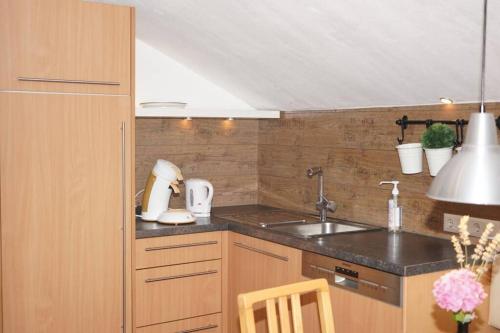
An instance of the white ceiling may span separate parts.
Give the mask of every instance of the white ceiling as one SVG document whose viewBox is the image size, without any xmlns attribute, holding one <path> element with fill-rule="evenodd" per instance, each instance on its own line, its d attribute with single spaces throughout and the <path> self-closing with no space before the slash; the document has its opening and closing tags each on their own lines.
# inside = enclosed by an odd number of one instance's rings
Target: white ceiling
<svg viewBox="0 0 500 333">
<path fill-rule="evenodd" d="M 137 8 L 137 37 L 258 109 L 302 110 L 404 105 L 436 104 L 441 96 L 451 97 L 458 102 L 478 101 L 479 95 L 479 83 L 482 0 L 476 0 L 216 0 L 103 0 L 109 2 L 132 5 Z M 487 100 L 500 101 L 500 0 L 491 0 L 490 4 L 487 73 Z"/>
</svg>

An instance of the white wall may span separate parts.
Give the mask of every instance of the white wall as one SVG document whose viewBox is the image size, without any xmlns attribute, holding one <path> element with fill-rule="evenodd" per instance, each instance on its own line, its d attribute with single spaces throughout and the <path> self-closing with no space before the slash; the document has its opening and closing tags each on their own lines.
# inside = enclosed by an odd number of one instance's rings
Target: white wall
<svg viewBox="0 0 500 333">
<path fill-rule="evenodd" d="M 136 40 L 136 105 L 142 102 L 171 102 L 175 101 L 188 103 L 187 108 L 204 109 L 224 109 L 255 110 L 246 103 L 230 94 L 226 91 L 170 58 L 161 52 L 140 40 Z"/>
</svg>

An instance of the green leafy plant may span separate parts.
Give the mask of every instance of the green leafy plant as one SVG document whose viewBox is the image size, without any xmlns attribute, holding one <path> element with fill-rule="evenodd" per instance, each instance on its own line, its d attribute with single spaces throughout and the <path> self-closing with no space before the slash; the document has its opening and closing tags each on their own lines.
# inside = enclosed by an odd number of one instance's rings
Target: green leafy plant
<svg viewBox="0 0 500 333">
<path fill-rule="evenodd" d="M 424 148 L 431 149 L 446 148 L 453 147 L 455 143 L 455 134 L 453 130 L 449 127 L 443 124 L 437 123 L 429 127 L 423 134 L 421 140 L 422 145 Z"/>
</svg>

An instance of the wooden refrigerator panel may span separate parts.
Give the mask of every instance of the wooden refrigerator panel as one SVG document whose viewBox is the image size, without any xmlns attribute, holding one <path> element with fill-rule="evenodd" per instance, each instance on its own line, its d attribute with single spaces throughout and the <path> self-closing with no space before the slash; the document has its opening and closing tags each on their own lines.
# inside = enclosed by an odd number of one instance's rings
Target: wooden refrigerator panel
<svg viewBox="0 0 500 333">
<path fill-rule="evenodd" d="M 4 333 L 107 332 L 120 332 L 122 323 L 123 271 L 123 196 L 126 191 L 122 184 L 122 122 L 130 123 L 130 97 L 55 95 L 16 93 L 0 93 L 0 158 L 3 319 Z"/>
</svg>

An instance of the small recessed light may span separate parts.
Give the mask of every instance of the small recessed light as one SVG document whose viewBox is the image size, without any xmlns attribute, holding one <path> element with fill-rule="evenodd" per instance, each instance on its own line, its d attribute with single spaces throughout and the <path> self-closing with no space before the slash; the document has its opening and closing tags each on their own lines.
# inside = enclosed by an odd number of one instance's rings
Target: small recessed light
<svg viewBox="0 0 500 333">
<path fill-rule="evenodd" d="M 451 98 L 441 97 L 440 99 L 441 103 L 446 104 L 453 104 L 454 102 Z"/>
<path fill-rule="evenodd" d="M 229 121 L 233 121 L 234 120 L 233 117 L 228 117 L 227 120 Z"/>
<path fill-rule="evenodd" d="M 192 118 L 188 116 L 188 117 L 185 118 L 185 120 L 190 121 L 192 120 Z"/>
</svg>

